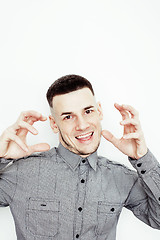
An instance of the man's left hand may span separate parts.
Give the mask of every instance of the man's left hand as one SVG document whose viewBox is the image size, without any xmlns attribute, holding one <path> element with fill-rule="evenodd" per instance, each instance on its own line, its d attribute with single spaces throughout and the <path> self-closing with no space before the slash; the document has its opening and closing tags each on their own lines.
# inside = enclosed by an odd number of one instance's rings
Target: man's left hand
<svg viewBox="0 0 160 240">
<path fill-rule="evenodd" d="M 118 139 L 111 133 L 109 131 L 105 130 L 102 131 L 102 135 L 105 139 L 109 141 L 117 148 L 122 152 L 128 156 L 135 159 L 139 159 L 140 158 L 146 154 L 148 150 L 145 141 L 144 136 L 139 119 L 138 113 L 132 106 L 128 105 L 120 105 L 116 103 L 114 105 L 117 110 L 119 111 L 122 116 L 122 120 L 120 123 L 123 127 L 124 125 L 123 137 L 119 139 Z"/>
</svg>

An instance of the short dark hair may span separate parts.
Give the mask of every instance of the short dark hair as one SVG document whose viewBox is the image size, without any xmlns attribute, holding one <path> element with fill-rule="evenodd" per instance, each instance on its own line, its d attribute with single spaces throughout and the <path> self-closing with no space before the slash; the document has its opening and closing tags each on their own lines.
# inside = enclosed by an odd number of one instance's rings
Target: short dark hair
<svg viewBox="0 0 160 240">
<path fill-rule="evenodd" d="M 90 82 L 85 78 L 81 76 L 77 75 L 66 75 L 56 80 L 49 88 L 46 95 L 48 102 L 51 108 L 52 107 L 53 107 L 52 101 L 54 96 L 69 93 L 73 91 L 75 91 L 86 87 L 90 89 L 93 95 L 94 95 L 94 91 L 92 86 Z"/>
</svg>

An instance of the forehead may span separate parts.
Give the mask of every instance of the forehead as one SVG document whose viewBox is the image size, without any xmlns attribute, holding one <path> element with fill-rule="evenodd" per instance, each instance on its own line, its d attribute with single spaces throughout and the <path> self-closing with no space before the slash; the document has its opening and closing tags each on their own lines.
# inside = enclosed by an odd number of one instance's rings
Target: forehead
<svg viewBox="0 0 160 240">
<path fill-rule="evenodd" d="M 96 102 L 95 103 L 95 98 L 89 88 L 85 88 L 65 94 L 61 95 L 58 95 L 53 98 L 53 107 L 54 111 L 59 112 L 67 111 L 71 112 L 75 112 L 79 110 L 81 110 L 91 105 L 95 106 Z"/>
</svg>

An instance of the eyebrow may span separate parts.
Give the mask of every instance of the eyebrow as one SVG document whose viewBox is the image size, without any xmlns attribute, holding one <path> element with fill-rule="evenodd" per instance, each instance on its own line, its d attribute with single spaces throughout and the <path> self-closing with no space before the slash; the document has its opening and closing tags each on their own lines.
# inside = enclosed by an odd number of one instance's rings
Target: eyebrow
<svg viewBox="0 0 160 240">
<path fill-rule="evenodd" d="M 65 115 L 69 115 L 73 113 L 71 112 L 63 112 L 61 115 L 61 116 Z"/>
<path fill-rule="evenodd" d="M 63 112 L 61 115 L 61 116 L 73 114 L 73 112 Z M 88 106 L 83 109 L 86 110 L 87 110 L 94 107 L 95 106 L 90 105 L 92 106 Z"/>
<path fill-rule="evenodd" d="M 83 109 L 86 110 L 87 110 L 91 108 L 94 108 L 94 106 L 90 105 L 92 106 L 89 106 Z"/>
</svg>

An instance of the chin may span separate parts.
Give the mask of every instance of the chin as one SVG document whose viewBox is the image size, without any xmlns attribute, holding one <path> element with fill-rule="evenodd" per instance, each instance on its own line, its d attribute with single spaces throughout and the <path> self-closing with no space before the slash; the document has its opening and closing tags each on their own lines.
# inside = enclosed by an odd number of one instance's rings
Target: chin
<svg viewBox="0 0 160 240">
<path fill-rule="evenodd" d="M 86 147 L 84 148 L 86 149 L 79 149 L 78 151 L 80 155 L 90 155 L 95 152 L 96 152 L 98 148 L 100 143 L 98 144 L 97 145 L 93 147 L 88 147 L 90 146 Z"/>
</svg>

